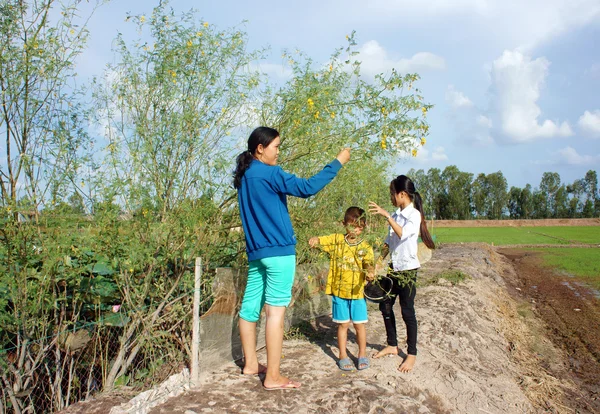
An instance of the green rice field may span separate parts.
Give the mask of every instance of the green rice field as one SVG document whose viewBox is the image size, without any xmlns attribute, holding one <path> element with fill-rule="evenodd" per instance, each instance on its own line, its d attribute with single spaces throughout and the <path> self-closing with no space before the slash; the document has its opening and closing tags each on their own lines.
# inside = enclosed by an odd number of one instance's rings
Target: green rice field
<svg viewBox="0 0 600 414">
<path fill-rule="evenodd" d="M 600 248 L 555 248 L 529 249 L 540 252 L 543 255 L 544 263 L 552 268 L 566 273 L 579 279 L 600 290 Z"/>
<path fill-rule="evenodd" d="M 566 226 L 546 227 L 510 227 L 481 227 L 467 228 L 463 227 L 449 228 L 434 228 L 432 232 L 436 237 L 436 242 L 443 243 L 474 242 L 483 242 L 493 244 L 497 246 L 521 244 L 555 244 L 559 245 L 580 244 L 596 244 L 600 245 L 600 227 L 596 226 L 578 226 L 570 227 Z"/>
<path fill-rule="evenodd" d="M 502 246 L 526 244 L 531 245 L 557 245 L 557 247 L 527 248 L 541 253 L 545 264 L 550 267 L 566 273 L 600 290 L 600 226 L 580 226 L 532 227 L 506 227 L 448 228 L 434 228 L 432 232 L 435 236 L 436 243 L 482 242 Z M 575 247 L 579 244 L 596 245 L 593 247 Z M 574 247 L 564 248 L 570 245 Z"/>
</svg>

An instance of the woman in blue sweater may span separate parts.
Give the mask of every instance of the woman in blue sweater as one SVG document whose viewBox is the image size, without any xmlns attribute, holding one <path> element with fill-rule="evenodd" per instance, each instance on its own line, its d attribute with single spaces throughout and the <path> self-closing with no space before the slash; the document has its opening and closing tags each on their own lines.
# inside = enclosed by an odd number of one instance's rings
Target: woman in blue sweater
<svg viewBox="0 0 600 414">
<path fill-rule="evenodd" d="M 287 208 L 287 195 L 306 198 L 315 194 L 331 182 L 341 168 L 350 158 L 350 151 L 347 147 L 339 153 L 336 158 L 315 175 L 307 179 L 299 178 L 282 170 L 277 164 L 280 142 L 279 132 L 272 128 L 258 127 L 251 134 L 248 140 L 248 149 L 238 156 L 233 185 L 238 191 L 238 201 L 249 263 L 248 280 L 241 307 L 239 324 L 242 347 L 245 359 L 243 374 L 266 373 L 263 385 L 268 390 L 300 388 L 300 383 L 280 375 L 280 362 L 282 351 L 285 309 L 290 303 L 296 263 L 295 250 L 296 240 Z M 258 363 L 256 352 L 256 324 L 260 317 L 260 312 L 266 303 L 266 334 L 267 368 Z"/>
</svg>

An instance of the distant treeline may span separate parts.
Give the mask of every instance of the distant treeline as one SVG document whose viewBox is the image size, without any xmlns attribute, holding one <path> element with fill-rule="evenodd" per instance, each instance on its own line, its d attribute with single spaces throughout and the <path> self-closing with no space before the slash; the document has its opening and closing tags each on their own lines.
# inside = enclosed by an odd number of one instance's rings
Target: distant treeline
<svg viewBox="0 0 600 414">
<path fill-rule="evenodd" d="M 427 216 L 439 219 L 459 220 L 474 219 L 506 219 L 587 218 L 600 217 L 600 195 L 598 189 L 597 171 L 589 170 L 584 177 L 571 183 L 562 183 L 559 173 L 546 171 L 542 176 L 539 186 L 534 188 L 529 183 L 523 188 L 513 186 L 509 188 L 506 180 L 501 171 L 489 174 L 474 174 L 460 171 L 456 166 L 449 166 L 442 170 L 433 167 L 427 171 L 410 169 L 407 174 L 415 183 L 424 201 Z"/>
</svg>

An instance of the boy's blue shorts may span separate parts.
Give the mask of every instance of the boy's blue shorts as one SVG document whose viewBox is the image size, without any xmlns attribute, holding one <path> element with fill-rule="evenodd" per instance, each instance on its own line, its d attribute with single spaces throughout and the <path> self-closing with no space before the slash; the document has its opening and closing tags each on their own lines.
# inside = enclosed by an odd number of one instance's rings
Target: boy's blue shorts
<svg viewBox="0 0 600 414">
<path fill-rule="evenodd" d="M 244 295 L 242 302 L 239 317 L 249 322 L 256 322 L 259 320 L 261 311 L 265 303 L 272 306 L 283 307 L 287 307 L 291 301 L 291 297 L 296 265 L 296 255 L 289 255 L 287 256 L 269 257 L 249 262 L 248 279 Z"/>
<path fill-rule="evenodd" d="M 338 323 L 344 323 L 351 322 L 355 324 L 360 324 L 368 322 L 367 304 L 365 299 L 348 299 L 340 298 L 336 296 L 332 296 L 332 321 Z"/>
</svg>

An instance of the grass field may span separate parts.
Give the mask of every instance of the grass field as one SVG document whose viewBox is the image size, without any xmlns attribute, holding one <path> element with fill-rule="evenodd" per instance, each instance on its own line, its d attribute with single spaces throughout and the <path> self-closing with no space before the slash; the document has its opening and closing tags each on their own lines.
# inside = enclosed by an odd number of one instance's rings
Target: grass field
<svg viewBox="0 0 600 414">
<path fill-rule="evenodd" d="M 489 227 L 455 228 L 451 227 L 432 229 L 438 243 L 483 242 L 501 246 L 528 244 L 560 245 L 564 246 L 576 244 L 594 244 L 600 247 L 600 226 L 561 226 L 559 227 Z M 540 252 L 543 256 L 544 262 L 547 266 L 567 273 L 579 279 L 600 290 L 600 248 L 573 247 L 569 248 L 559 247 L 547 247 L 543 248 L 531 248 L 530 250 Z"/>
<path fill-rule="evenodd" d="M 586 244 L 596 244 L 600 245 L 600 227 L 596 226 L 584 226 L 570 227 L 562 226 L 560 227 L 481 227 L 475 228 L 453 227 L 434 228 L 433 233 L 436 237 L 436 242 L 445 243 L 470 242 L 479 242 L 492 243 L 497 246 L 521 244 L 555 244 L 560 245 L 577 244 L 581 243 Z"/>
<path fill-rule="evenodd" d="M 600 249 L 596 248 L 544 248 L 542 249 L 530 249 L 539 252 L 543 255 L 544 263 L 553 268 L 567 273 L 579 279 L 600 290 Z"/>
</svg>

